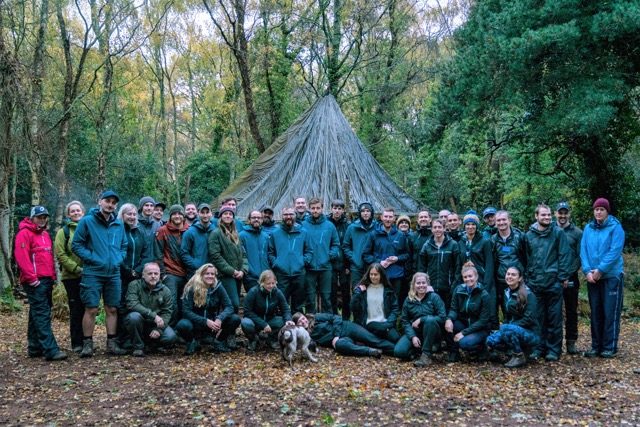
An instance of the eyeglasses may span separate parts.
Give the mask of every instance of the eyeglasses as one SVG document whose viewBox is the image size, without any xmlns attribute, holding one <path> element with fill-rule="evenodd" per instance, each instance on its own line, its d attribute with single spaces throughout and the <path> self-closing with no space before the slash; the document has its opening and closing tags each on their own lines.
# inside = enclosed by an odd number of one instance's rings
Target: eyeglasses
<svg viewBox="0 0 640 427">
<path fill-rule="evenodd" d="M 283 213 L 282 216 L 285 217 L 292 217 L 296 215 L 292 213 L 291 213 Z"/>
<path fill-rule="evenodd" d="M 254 216 L 249 218 L 252 220 L 259 220 L 263 218 L 261 217 Z"/>
</svg>

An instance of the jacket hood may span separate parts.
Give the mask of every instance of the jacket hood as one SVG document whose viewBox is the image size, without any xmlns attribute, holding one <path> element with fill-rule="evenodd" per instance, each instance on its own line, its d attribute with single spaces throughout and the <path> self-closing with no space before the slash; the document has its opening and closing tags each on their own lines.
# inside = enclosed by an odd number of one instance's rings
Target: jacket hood
<svg viewBox="0 0 640 427">
<path fill-rule="evenodd" d="M 199 220 L 198 219 L 190 226 L 193 227 L 194 227 L 204 232 L 213 230 L 215 227 L 212 222 L 210 222 L 208 228 L 205 229 L 205 228 Z"/>
<path fill-rule="evenodd" d="M 291 228 L 287 227 L 284 223 L 281 223 L 280 228 L 286 232 L 289 233 L 300 233 L 302 229 L 302 226 L 298 223 L 294 222 L 293 226 Z"/>
<path fill-rule="evenodd" d="M 375 228 L 375 232 L 379 234 L 383 234 L 386 235 L 387 233 L 384 228 L 384 223 L 380 222 L 376 224 Z M 395 224 L 393 224 L 388 234 L 393 235 L 399 232 Z"/>
<path fill-rule="evenodd" d="M 115 213 L 111 213 L 108 221 L 106 220 L 105 219 L 100 210 L 100 208 L 92 208 L 89 212 L 90 215 L 92 215 L 102 222 L 102 223 L 109 224 L 113 222 L 120 222 Z"/>
<path fill-rule="evenodd" d="M 257 229 L 253 227 L 250 225 L 244 225 L 243 230 L 249 232 L 249 233 L 260 234 L 262 231 L 262 226 L 258 227 Z"/>
<path fill-rule="evenodd" d="M 416 232 L 424 236 L 430 234 L 431 232 L 431 228 L 430 226 L 422 227 L 418 225 L 417 227 L 416 225 Z"/>
<path fill-rule="evenodd" d="M 327 218 L 325 214 L 322 214 L 321 216 L 316 219 L 311 215 L 308 216 L 305 221 L 315 225 L 321 224 L 327 221 Z"/>
<path fill-rule="evenodd" d="M 530 231 L 531 231 L 541 236 L 545 236 L 549 234 L 554 230 L 552 229 L 556 226 L 552 222 L 545 230 L 541 230 L 540 231 L 538 222 L 536 222 L 530 226 Z"/>
<path fill-rule="evenodd" d="M 345 223 L 348 221 L 345 213 L 342 213 L 340 217 L 337 220 L 333 218 L 333 214 L 328 216 L 328 220 L 336 225 L 340 224 Z"/>
<path fill-rule="evenodd" d="M 133 225 L 135 226 L 130 226 L 128 223 L 124 222 L 123 225 L 124 223 L 125 230 L 129 231 L 133 230 L 138 229 L 140 225 L 139 224 Z"/>
<path fill-rule="evenodd" d="M 19 230 L 26 229 L 30 230 L 34 233 L 42 233 L 47 228 L 38 228 L 36 224 L 31 221 L 30 218 L 27 217 L 20 222 L 19 226 Z"/>
<path fill-rule="evenodd" d="M 472 240 L 472 243 L 475 243 L 483 238 L 482 233 L 477 231 Z M 466 243 L 468 240 L 466 231 L 462 231 L 461 236 L 462 241 Z"/>
<path fill-rule="evenodd" d="M 445 233 L 444 235 L 444 239 L 442 245 L 444 245 L 453 240 L 449 235 Z M 434 247 L 438 246 L 435 244 L 435 236 L 433 235 L 431 235 L 428 240 L 427 243 L 434 246 Z"/>
<path fill-rule="evenodd" d="M 361 219 L 356 219 L 353 224 L 354 224 L 359 228 L 363 230 L 368 232 L 372 230 L 376 227 L 378 223 L 373 219 L 367 223 L 363 223 Z"/>
<path fill-rule="evenodd" d="M 154 221 L 153 217 L 146 218 L 144 217 L 140 214 L 138 217 L 138 222 L 144 225 L 152 225 Z"/>
<path fill-rule="evenodd" d="M 602 224 L 598 224 L 595 219 L 590 222 L 588 226 L 594 229 L 602 229 L 612 227 L 617 225 L 620 224 L 619 220 L 614 216 L 609 214 L 607 218 Z"/>
<path fill-rule="evenodd" d="M 186 221 L 184 221 L 181 229 L 176 228 L 171 222 L 168 222 L 165 224 L 168 229 L 172 231 L 186 231 L 189 227 L 189 226 Z"/>
</svg>

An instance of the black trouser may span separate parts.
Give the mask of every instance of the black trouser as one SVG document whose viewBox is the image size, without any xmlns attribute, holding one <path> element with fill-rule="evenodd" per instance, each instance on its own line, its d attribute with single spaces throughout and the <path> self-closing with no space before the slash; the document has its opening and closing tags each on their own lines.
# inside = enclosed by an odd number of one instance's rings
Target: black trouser
<svg viewBox="0 0 640 427">
<path fill-rule="evenodd" d="M 540 332 L 541 343 L 537 349 L 540 352 L 544 354 L 551 354 L 559 357 L 562 352 L 562 331 L 563 327 L 562 310 L 562 305 L 563 289 L 561 283 L 556 282 L 545 286 L 529 286 L 536 297 L 537 303 L 537 316 L 540 323 Z"/>
<path fill-rule="evenodd" d="M 50 358 L 59 352 L 59 348 L 53 333 L 51 323 L 52 291 L 55 281 L 50 277 L 39 278 L 40 284 L 35 287 L 23 282 L 23 288 L 27 296 L 29 304 L 28 337 L 28 351 L 30 355 L 35 356 L 43 355 Z"/>
<path fill-rule="evenodd" d="M 338 299 L 338 290 L 340 290 L 342 301 L 342 318 L 345 320 L 349 320 L 351 314 L 350 309 L 351 292 L 350 275 L 345 274 L 345 269 L 332 269 L 331 292 L 330 300 L 333 310 L 333 314 L 339 314 Z"/>
<path fill-rule="evenodd" d="M 447 313 L 448 313 L 451 306 L 451 293 L 450 289 L 443 289 L 441 290 L 437 290 L 435 291 L 442 300 L 445 305 L 446 314 Z"/>
<path fill-rule="evenodd" d="M 578 338 L 578 316 L 579 280 L 578 274 L 576 271 L 568 280 L 573 283 L 573 285 L 563 289 L 563 295 L 566 319 L 565 317 L 565 339 L 568 341 L 576 341 Z"/>
<path fill-rule="evenodd" d="M 172 294 L 173 301 L 171 318 L 169 324 L 170 327 L 175 327 L 179 320 L 182 316 L 182 297 L 183 292 L 186 282 L 186 278 L 170 274 L 167 274 L 163 284 L 169 288 Z"/>
<path fill-rule="evenodd" d="M 370 322 L 366 324 L 365 329 L 372 333 L 378 337 L 384 340 L 390 341 L 395 344 L 400 339 L 400 335 L 396 329 L 395 325 L 388 329 L 386 327 L 385 323 L 381 322 Z"/>
<path fill-rule="evenodd" d="M 386 354 L 392 355 L 394 350 L 394 344 L 389 341 L 379 338 L 361 326 L 349 321 L 343 321 L 343 327 L 339 338 L 334 345 L 337 352 L 344 355 L 363 356 L 368 356 L 371 348 L 381 349 Z M 361 343 L 365 345 L 359 345 L 355 343 Z"/>
<path fill-rule="evenodd" d="M 124 322 L 125 317 L 128 311 L 126 305 L 126 296 L 128 289 L 129 285 L 134 279 L 128 275 L 121 275 L 121 297 L 120 304 L 117 310 L 117 336 L 118 340 L 121 345 L 129 338 L 130 338 L 126 328 Z"/>
<path fill-rule="evenodd" d="M 495 290 L 496 294 L 495 303 L 495 310 L 493 315 L 493 319 L 491 327 L 492 330 L 498 330 L 500 325 L 499 318 L 499 311 L 502 311 L 503 319 L 506 317 L 504 295 L 506 287 L 506 283 L 498 279 L 495 283 L 496 288 Z"/>
<path fill-rule="evenodd" d="M 181 337 L 188 343 L 194 339 L 198 339 L 209 336 L 215 337 L 218 333 L 217 339 L 223 343 L 229 335 L 235 334 L 236 329 L 240 324 L 240 317 L 236 314 L 232 314 L 223 321 L 219 332 L 214 332 L 210 329 L 197 324 L 195 325 L 188 319 L 184 318 L 179 321 L 176 327 L 176 331 L 180 337 Z"/>
<path fill-rule="evenodd" d="M 70 335 L 72 348 L 83 345 L 83 336 L 82 321 L 85 309 L 80 297 L 80 288 L 81 278 L 71 279 L 62 280 L 67 294 L 70 314 Z"/>
<path fill-rule="evenodd" d="M 414 328 L 415 335 L 421 340 L 422 345 L 420 349 L 415 348 L 411 340 L 405 333 L 396 344 L 394 351 L 394 356 L 403 359 L 409 359 L 413 356 L 417 355 L 420 351 L 425 353 L 432 354 L 432 345 L 440 344 L 442 337 L 442 326 L 433 318 L 428 318 L 425 316 L 418 327 L 419 328 Z"/>
<path fill-rule="evenodd" d="M 291 276 L 281 273 L 275 272 L 277 280 L 277 286 L 283 294 L 293 313 L 298 312 L 303 312 L 306 296 L 304 288 L 305 278 L 305 274 L 303 273 L 299 275 Z"/>
</svg>

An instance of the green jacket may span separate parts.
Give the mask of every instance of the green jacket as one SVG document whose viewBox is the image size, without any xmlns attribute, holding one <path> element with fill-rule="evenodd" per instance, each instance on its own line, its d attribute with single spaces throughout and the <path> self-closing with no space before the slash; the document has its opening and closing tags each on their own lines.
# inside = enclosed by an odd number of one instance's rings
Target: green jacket
<svg viewBox="0 0 640 427">
<path fill-rule="evenodd" d="M 220 275 L 233 277 L 234 270 L 243 271 L 246 276 L 248 270 L 246 256 L 242 248 L 242 241 L 239 237 L 237 245 L 224 236 L 220 228 L 216 228 L 209 236 L 209 256 L 218 271 Z"/>
<path fill-rule="evenodd" d="M 165 327 L 161 328 L 153 328 L 161 332 L 168 325 L 171 317 L 173 301 L 171 291 L 164 285 L 160 282 L 150 291 L 144 279 L 138 279 L 129 284 L 126 296 L 126 305 L 127 313 L 134 312 L 140 313 L 146 322 L 153 322 L 157 314 L 163 319 Z"/>
<path fill-rule="evenodd" d="M 71 245 L 77 224 L 77 222 L 69 221 L 67 225 L 69 232 L 69 238 L 66 239 L 64 227 L 61 228 L 56 235 L 54 245 L 54 249 L 56 257 L 60 265 L 62 280 L 74 279 L 78 279 L 82 277 L 82 260 L 71 250 Z"/>
</svg>

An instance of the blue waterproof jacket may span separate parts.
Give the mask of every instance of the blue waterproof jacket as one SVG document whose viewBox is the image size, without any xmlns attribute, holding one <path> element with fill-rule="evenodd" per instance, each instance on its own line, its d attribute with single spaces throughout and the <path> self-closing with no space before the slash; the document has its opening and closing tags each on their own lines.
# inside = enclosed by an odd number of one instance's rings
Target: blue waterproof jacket
<svg viewBox="0 0 640 427">
<path fill-rule="evenodd" d="M 134 279 L 130 272 L 135 271 L 141 276 L 144 266 L 148 262 L 153 261 L 153 241 L 149 242 L 146 238 L 138 225 L 131 227 L 125 223 L 124 225 L 125 233 L 127 240 L 127 254 L 121 266 L 121 273 L 123 278 Z"/>
<path fill-rule="evenodd" d="M 107 221 L 98 208 L 92 208 L 89 213 L 80 220 L 73 237 L 72 246 L 73 252 L 81 258 L 83 263 L 83 276 L 98 276 L 107 277 L 120 275 L 120 266 L 127 255 L 127 239 L 122 222 L 112 213 Z"/>
<path fill-rule="evenodd" d="M 180 250 L 180 256 L 186 268 L 188 277 L 192 276 L 198 268 L 207 263 L 212 262 L 209 256 L 208 240 L 211 233 L 215 228 L 211 222 L 206 229 L 197 219 L 183 235 Z"/>
<path fill-rule="evenodd" d="M 332 261 L 336 260 L 341 256 L 340 247 L 340 240 L 335 226 L 323 214 L 317 219 L 310 215 L 302 224 L 303 229 L 308 232 L 309 242 L 313 250 L 313 257 L 308 269 L 315 271 L 322 271 L 332 269 Z"/>
<path fill-rule="evenodd" d="M 239 235 L 242 242 L 244 251 L 245 251 L 248 263 L 248 271 L 246 279 L 257 282 L 261 273 L 270 268 L 268 260 L 268 250 L 269 236 L 259 227 L 256 229 L 249 225 L 246 225 Z"/>
<path fill-rule="evenodd" d="M 387 268 L 385 272 L 389 279 L 403 278 L 404 274 L 404 265 L 409 259 L 409 248 L 407 236 L 401 232 L 393 225 L 388 234 L 384 229 L 383 223 L 379 223 L 373 232 L 369 234 L 363 257 L 366 266 L 376 262 L 380 262 L 391 256 L 398 256 L 398 261 Z"/>
<path fill-rule="evenodd" d="M 311 264 L 313 256 L 313 248 L 309 243 L 307 231 L 303 229 L 301 225 L 295 223 L 291 230 L 283 224 L 272 233 L 269 239 L 268 256 L 270 267 L 276 274 L 280 273 L 289 276 L 297 276 L 305 273 L 305 268 Z"/>
<path fill-rule="evenodd" d="M 586 276 L 591 270 L 599 270 L 602 274 L 602 279 L 617 277 L 624 272 L 623 267 L 622 251 L 624 246 L 625 238 L 625 233 L 619 221 L 616 217 L 609 215 L 603 223 L 599 224 L 594 220 L 585 227 L 582 238 L 580 254 L 583 272 Z"/>
<path fill-rule="evenodd" d="M 377 224 L 376 219 L 371 219 L 369 223 L 365 225 L 359 218 L 347 228 L 342 246 L 343 252 L 348 263 L 345 267 L 353 269 L 364 270 L 366 266 L 364 265 L 363 254 L 369 237 L 369 233 L 374 230 Z"/>
</svg>

